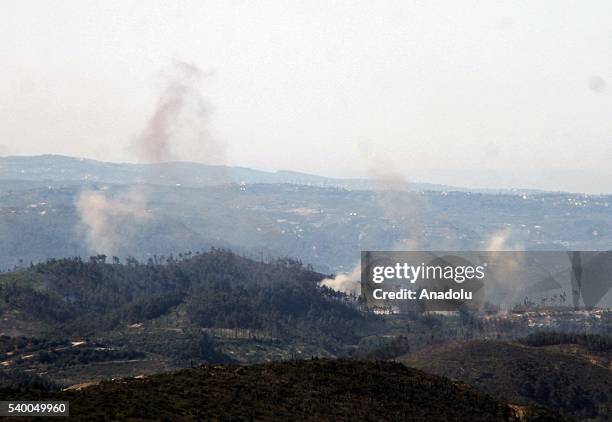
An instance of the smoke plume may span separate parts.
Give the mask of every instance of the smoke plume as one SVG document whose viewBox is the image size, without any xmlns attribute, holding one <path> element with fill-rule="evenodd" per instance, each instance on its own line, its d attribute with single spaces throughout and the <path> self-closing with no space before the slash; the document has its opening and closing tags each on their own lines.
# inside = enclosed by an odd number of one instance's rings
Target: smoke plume
<svg viewBox="0 0 612 422">
<path fill-rule="evenodd" d="M 166 72 L 166 83 L 158 99 L 157 106 L 140 135 L 132 143 L 131 150 L 139 161 L 147 163 L 157 163 L 174 160 L 187 159 L 191 161 L 214 162 L 222 161 L 224 150 L 223 146 L 213 141 L 208 133 L 207 126 L 209 114 L 209 109 L 199 89 L 200 82 L 207 75 L 196 66 L 183 62 L 176 61 Z"/>
<path fill-rule="evenodd" d="M 325 286 L 334 290 L 348 294 L 360 295 L 361 290 L 360 277 L 360 266 L 357 266 L 354 270 L 349 273 L 341 273 L 337 275 L 333 278 L 327 278 L 321 281 L 319 285 Z"/>
<path fill-rule="evenodd" d="M 176 61 L 164 71 L 165 83 L 155 109 L 141 133 L 134 140 L 128 149 L 140 162 L 152 164 L 184 159 L 217 164 L 223 161 L 225 147 L 212 139 L 207 130 L 209 110 L 199 88 L 199 82 L 207 75 L 197 67 L 191 64 Z M 134 246 L 131 241 L 137 233 L 138 225 L 154 217 L 147 211 L 149 200 L 145 185 L 137 185 L 129 188 L 126 192 L 113 197 L 106 191 L 83 190 L 77 200 L 76 205 L 90 252 L 116 253 L 128 250 Z M 190 174 L 179 174 L 181 170 L 174 165 L 162 168 L 158 166 L 150 166 L 146 182 L 155 183 L 162 177 L 166 180 L 174 179 L 178 182 Z"/>
<path fill-rule="evenodd" d="M 486 242 L 487 261 L 490 265 L 489 270 L 490 279 L 487 287 L 489 298 L 493 301 L 501 301 L 505 303 L 512 303 L 520 298 L 525 285 L 525 254 L 523 246 L 515 237 L 513 232 L 509 227 L 495 232 L 490 235 Z M 507 252 L 502 254 L 498 252 Z"/>
<path fill-rule="evenodd" d="M 490 235 L 486 242 L 486 250 L 490 252 L 505 251 L 520 251 L 523 249 L 523 245 L 517 241 L 513 239 L 513 234 L 511 229 L 507 228 L 506 229 L 500 230 Z"/>
<path fill-rule="evenodd" d="M 150 214 L 146 210 L 145 196 L 140 189 L 130 189 L 125 193 L 115 198 L 109 198 L 99 191 L 86 190 L 81 193 L 76 204 L 82 226 L 85 230 L 86 240 L 90 250 L 110 254 L 117 253 L 136 228 L 135 223 L 142 222 L 150 218 Z"/>
<path fill-rule="evenodd" d="M 381 210 L 384 218 L 391 226 L 395 233 L 396 238 L 392 245 L 376 245 L 376 249 L 407 250 L 416 250 L 423 245 L 423 234 L 424 222 L 422 217 L 427 208 L 425 197 L 415 190 L 413 184 L 408 181 L 406 177 L 394 169 L 391 163 L 384 160 L 372 160 L 369 170 L 369 177 L 374 183 L 374 198 Z"/>
</svg>

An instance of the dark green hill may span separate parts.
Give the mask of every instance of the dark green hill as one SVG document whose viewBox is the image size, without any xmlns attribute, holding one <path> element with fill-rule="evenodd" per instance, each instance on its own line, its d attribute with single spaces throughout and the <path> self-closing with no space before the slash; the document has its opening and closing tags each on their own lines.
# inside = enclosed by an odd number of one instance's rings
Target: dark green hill
<svg viewBox="0 0 612 422">
<path fill-rule="evenodd" d="M 606 420 L 612 412 L 612 372 L 608 369 L 579 356 L 519 344 L 488 341 L 472 341 L 461 343 L 454 343 L 438 346 L 405 356 L 399 360 L 406 364 L 436 374 L 463 381 L 482 389 L 493 396 L 524 404 L 537 403 L 559 411 L 582 420 Z"/>
<path fill-rule="evenodd" d="M 131 259 L 123 263 L 98 255 L 87 261 L 76 258 L 53 260 L 0 276 L 0 361 L 7 371 L 30 371 L 47 376 L 65 385 L 96 379 L 153 373 L 166 368 L 184 367 L 193 363 L 258 362 L 298 357 L 347 355 L 365 332 L 381 324 L 377 316 L 362 313 L 346 296 L 317 284 L 324 276 L 294 260 L 281 259 L 268 263 L 254 261 L 224 250 L 214 250 L 205 253 L 189 254 L 179 257 L 154 257 L 147 264 Z"/>
<path fill-rule="evenodd" d="M 60 399 L 70 401 L 71 419 L 78 420 L 221 420 L 293 420 L 451 421 L 496 421 L 517 420 L 516 411 L 508 405 L 461 383 L 457 383 L 391 362 L 368 362 L 345 360 L 315 360 L 246 366 L 207 366 L 154 376 L 144 379 L 131 379 L 104 383 L 78 391 L 53 393 L 4 391 L 4 399 Z M 523 420 L 560 420 L 553 414 L 541 409 L 522 408 Z"/>
<path fill-rule="evenodd" d="M 346 323 L 352 320 L 363 321 L 363 315 L 343 302 L 343 295 L 317 285 L 325 276 L 289 259 L 280 259 L 270 263 L 257 262 L 223 250 L 213 250 L 207 253 L 189 254 L 188 258 L 156 257 L 145 264 L 130 259 L 124 263 L 106 263 L 106 256 L 96 256 L 87 261 L 76 258 L 52 260 L 22 270 L 0 275 L 0 312 L 17 312 L 47 324 L 53 330 L 61 329 L 64 333 L 86 336 L 109 330 L 121 325 L 141 322 L 160 317 L 179 305 L 183 306 L 187 319 L 198 327 L 261 330 L 271 335 L 289 329 L 299 323 L 340 336 L 351 335 Z"/>
</svg>

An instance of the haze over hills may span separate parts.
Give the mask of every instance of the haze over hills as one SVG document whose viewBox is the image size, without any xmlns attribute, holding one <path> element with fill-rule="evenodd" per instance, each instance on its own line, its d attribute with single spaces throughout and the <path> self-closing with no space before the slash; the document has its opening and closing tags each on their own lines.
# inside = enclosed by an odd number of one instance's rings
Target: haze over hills
<svg viewBox="0 0 612 422">
<path fill-rule="evenodd" d="M 1 51 L 0 116 L 0 419 L 43 421 L 66 405 L 71 421 L 235 421 L 612 422 L 612 95 L 611 2 L 483 2 L 363 1 L 85 1 L 65 0 L 61 2 L 0 2 Z"/>
<path fill-rule="evenodd" d="M 376 250 L 416 248 L 427 250 L 545 249 L 604 250 L 612 248 L 612 197 L 564 193 L 528 192 L 487 193 L 446 190 L 416 190 L 399 183 L 375 182 L 375 189 L 355 187 L 362 181 L 345 181 L 291 173 L 269 173 L 237 168 L 215 167 L 186 163 L 151 165 L 114 164 L 56 156 L 0 158 L 0 269 L 8 269 L 47 259 L 74 256 L 86 257 L 100 253 L 124 259 L 130 255 L 145 261 L 154 256 L 206 250 L 213 246 L 230 248 L 259 260 L 285 256 L 297 258 L 323 272 L 351 272 L 359 261 L 361 250 Z M 513 302 L 510 291 L 498 299 Z M 603 303 L 612 303 L 608 296 Z"/>
<path fill-rule="evenodd" d="M 422 315 L 381 316 L 361 309 L 358 301 L 318 284 L 329 272 L 353 270 L 361 250 L 418 247 L 426 249 L 609 249 L 612 244 L 611 197 L 564 193 L 520 192 L 493 193 L 432 190 L 363 189 L 303 182 L 271 182 L 256 178 L 236 183 L 215 167 L 194 186 L 175 182 L 164 169 L 113 172 L 104 164 L 91 179 L 82 170 L 66 172 L 68 165 L 57 164 L 56 157 L 44 158 L 37 171 L 7 170 L 7 178 L 0 181 L 0 263 L 14 270 L 0 276 L 0 351 L 3 366 L 17 379 L 36 385 L 46 383 L 22 374 L 40 374 L 63 386 L 118 377 L 146 376 L 200 363 L 265 362 L 309 357 L 374 356 L 393 358 L 384 352 L 387 344 L 395 351 L 411 350 L 417 359 L 421 348 L 466 335 L 489 336 L 476 318 L 467 332 L 462 316 L 445 319 Z M 525 401 L 509 380 L 494 400 L 506 413 L 508 403 L 526 406 L 535 403 L 566 410 L 566 415 L 597 415 L 597 405 L 608 406 L 607 399 L 591 388 L 596 381 L 606 388 L 607 373 L 595 368 L 595 378 L 576 377 L 575 390 L 558 389 L 561 398 Z M 489 372 L 512 373 L 512 361 L 527 362 L 523 372 L 529 379 L 542 375 L 531 370 L 548 362 L 564 362 L 564 370 L 589 373 L 575 356 L 554 360 L 545 350 L 526 357 L 515 351 L 515 344 L 501 343 L 513 360 L 498 354 L 493 369 L 475 365 L 476 381 L 489 378 Z M 137 394 L 115 382 L 92 391 L 91 402 L 87 393 L 60 393 L 73 398 L 82 397 L 85 408 L 113 397 Z M 513 283 L 495 297 L 495 302 L 511 305 L 524 298 L 522 286 Z M 527 326 L 514 327 L 500 315 L 499 334 L 510 337 L 531 329 Z M 446 380 L 426 378 L 453 396 L 467 387 Z M 166 381 L 182 387 L 192 379 L 168 374 Z M 386 377 L 353 363 L 368 376 L 384 381 Z M 200 254 L 212 247 L 228 247 L 253 259 L 216 249 Z M 565 397 L 577 406 L 579 414 L 563 405 Z M 342 389 L 344 368 L 338 374 L 335 386 Z M 179 180 L 189 180 L 192 171 L 187 167 Z M 554 386 L 566 379 L 554 372 Z M 600 305 L 611 304 L 609 294 Z M 486 421 L 492 413 L 480 411 Z M 427 401 L 438 395 L 427 392 Z M 263 371 L 276 371 L 274 364 Z M 47 178 L 59 173 L 57 181 Z"/>
<path fill-rule="evenodd" d="M 114 163 L 57 155 L 41 155 L 39 156 L 16 156 L 0 157 L 0 180 L 24 180 L 40 182 L 49 181 L 74 182 L 102 182 L 120 184 L 148 183 L 152 184 L 169 185 L 179 184 L 186 187 L 199 187 L 231 183 L 272 183 L 277 184 L 281 183 L 327 187 L 338 187 L 354 189 L 374 189 L 378 182 L 365 179 L 338 179 L 285 170 L 269 172 L 242 167 L 215 165 L 187 162 L 170 162 L 151 164 Z M 409 184 L 412 190 L 467 190 L 462 188 L 426 183 Z"/>
<path fill-rule="evenodd" d="M 334 178 L 294 171 L 280 170 L 273 172 L 258 170 L 240 166 L 214 165 L 184 161 L 175 161 L 147 164 L 108 162 L 68 156 L 47 154 L 34 156 L 0 156 L 0 180 L 28 181 L 101 182 L 124 184 L 145 183 L 168 185 L 179 184 L 190 187 L 197 187 L 230 183 L 282 183 L 328 187 L 339 187 L 349 189 L 378 189 L 390 186 L 399 186 L 403 189 L 416 190 L 449 191 L 492 193 L 526 193 L 547 192 L 542 188 L 525 187 L 534 185 L 528 181 L 553 178 L 576 179 L 577 183 L 568 185 L 568 192 L 603 192 L 594 188 L 582 189 L 578 186 L 590 186 L 605 175 L 597 173 L 589 174 L 584 172 L 553 170 L 541 171 L 526 169 L 519 172 L 523 175 L 521 184 L 513 184 L 503 178 L 507 172 L 488 170 L 454 170 L 450 169 L 430 170 L 419 170 L 419 180 L 413 180 L 394 174 L 390 177 L 385 175 L 386 169 L 378 169 L 372 173 L 384 175 L 382 179 L 377 179 L 376 175 L 369 178 Z M 437 182 L 441 180 L 456 180 L 469 180 L 471 185 L 464 186 Z M 435 179 L 436 183 L 428 182 Z"/>
</svg>

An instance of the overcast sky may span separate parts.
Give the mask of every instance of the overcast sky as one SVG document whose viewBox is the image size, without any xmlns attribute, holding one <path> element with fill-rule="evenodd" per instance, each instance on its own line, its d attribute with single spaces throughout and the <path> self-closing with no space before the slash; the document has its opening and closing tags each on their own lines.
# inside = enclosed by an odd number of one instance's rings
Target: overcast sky
<svg viewBox="0 0 612 422">
<path fill-rule="evenodd" d="M 196 86 L 206 103 L 206 140 L 196 139 L 185 127 L 172 135 L 173 158 L 247 166 L 266 170 L 288 169 L 334 176 L 362 176 L 383 167 L 403 174 L 411 180 L 507 187 L 512 186 L 612 192 L 612 2 L 608 1 L 361 1 L 116 1 L 0 1 L 0 155 L 55 153 L 115 161 L 139 161 L 130 145 L 144 130 L 168 81 L 168 69 L 178 61 L 192 64 L 207 74 Z M 221 145 L 227 153 L 211 156 L 199 141 Z"/>
</svg>

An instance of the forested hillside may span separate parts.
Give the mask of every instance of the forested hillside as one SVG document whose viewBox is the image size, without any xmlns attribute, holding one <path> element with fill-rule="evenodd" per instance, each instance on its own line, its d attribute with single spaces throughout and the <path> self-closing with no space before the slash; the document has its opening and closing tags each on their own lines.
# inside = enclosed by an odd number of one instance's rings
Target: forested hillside
<svg viewBox="0 0 612 422">
<path fill-rule="evenodd" d="M 142 393 L 158 387 L 161 378 L 167 387 L 156 392 L 157 396 L 174 403 L 173 391 L 194 385 L 210 385 L 211 403 L 245 385 L 261 388 L 255 380 L 269 375 L 276 380 L 284 380 L 281 371 L 290 371 L 286 383 L 295 383 L 293 376 L 313 377 L 315 384 L 329 389 L 330 396 L 347 387 L 352 393 L 337 398 L 343 407 L 337 414 L 327 414 L 328 403 L 315 397 L 303 412 L 319 411 L 322 418 L 356 415 L 363 418 L 373 405 L 378 419 L 384 418 L 383 407 L 390 403 L 402 412 L 413 412 L 423 418 L 434 415 L 435 408 L 415 410 L 420 402 L 415 391 L 432 382 L 448 396 L 468 394 L 465 386 L 412 373 L 406 390 L 388 390 L 395 397 L 388 401 L 380 397 L 355 407 L 366 387 L 361 381 L 354 384 L 347 379 L 350 368 L 366 372 L 362 382 L 384 387 L 405 376 L 403 366 L 376 367 L 360 363 L 288 363 L 250 368 L 214 369 L 148 378 L 153 375 L 202 364 L 254 363 L 303 359 L 351 356 L 369 359 L 398 359 L 410 366 L 471 384 L 491 394 L 498 404 L 475 393 L 473 399 L 499 413 L 497 419 L 488 411 L 479 414 L 486 420 L 511 420 L 518 408 L 524 417 L 525 406 L 538 405 L 562 412 L 569 417 L 602 419 L 611 408 L 612 388 L 609 365 L 610 339 L 604 336 L 561 333 L 536 333 L 516 343 L 483 341 L 452 342 L 463 335 L 473 316 L 444 317 L 433 315 L 377 315 L 364 311 L 359 300 L 318 285 L 325 276 L 292 259 L 279 259 L 268 263 L 252 260 L 226 250 L 213 249 L 208 252 L 165 257 L 153 256 L 148 262 L 97 255 L 85 260 L 78 258 L 52 260 L 0 275 L 0 364 L 4 367 L 0 384 L 7 391 L 55 396 L 58 388 L 79 388 L 114 378 L 144 378 L 148 380 L 105 384 L 82 393 L 62 393 L 86 412 L 99 404 L 109 405 L 109 398 Z M 294 404 L 291 400 L 277 407 L 255 396 L 236 411 L 244 417 L 249 408 L 265 419 L 284 414 Z M 193 417 L 194 404 L 188 400 L 171 411 Z M 282 385 L 271 382 L 270 395 L 290 393 Z M 440 393 L 426 390 L 423 403 L 431 403 Z M 319 379 L 326 370 L 335 371 L 329 385 Z M 113 408 L 118 417 L 128 417 L 134 409 Z M 294 397 L 307 397 L 308 385 L 300 385 Z M 413 390 L 409 403 L 399 404 L 401 395 Z M 219 384 L 218 380 L 234 371 L 245 376 L 232 376 Z M 471 413 L 466 403 L 453 411 Z M 205 414 L 217 414 L 218 409 L 212 405 Z M 501 402 L 520 406 L 508 410 Z"/>
<path fill-rule="evenodd" d="M 539 404 L 581 420 L 607 421 L 612 411 L 612 378 L 610 369 L 587 357 L 539 347 L 532 347 L 511 343 L 492 341 L 472 341 L 451 343 L 432 347 L 406 356 L 400 359 L 404 364 L 432 373 L 463 381 L 483 390 L 496 397 L 523 404 Z M 537 341 L 544 345 L 544 336 L 535 336 L 524 342 L 533 344 Z M 550 345 L 554 336 L 550 336 Z"/>
<path fill-rule="evenodd" d="M 2 391 L 4 399 L 53 399 L 70 401 L 71 420 L 89 420 L 100 418 L 115 420 L 203 420 L 310 420 L 314 421 L 361 420 L 392 421 L 402 420 L 421 421 L 443 420 L 498 421 L 559 421 L 563 419 L 554 413 L 534 406 L 511 406 L 505 401 L 495 399 L 469 386 L 408 368 L 398 363 L 341 360 L 335 361 L 314 359 L 309 360 L 247 366 L 208 366 L 145 378 L 107 382 L 78 391 L 56 392 L 32 389 L 6 389 Z"/>
<path fill-rule="evenodd" d="M 72 258 L 49 261 L 0 275 L 0 339 L 2 364 L 11 371 L 27 370 L 45 374 L 65 384 L 93 378 L 97 379 L 157 372 L 191 364 L 237 361 L 252 362 L 298 357 L 347 355 L 367 331 L 380 323 L 375 315 L 359 312 L 359 302 L 318 284 L 324 276 L 292 259 L 279 259 L 269 263 L 257 262 L 224 250 L 214 250 L 204 253 L 189 253 L 175 257 L 154 257 L 144 264 L 130 257 L 124 263 L 113 257 L 95 256 L 87 260 Z"/>
<path fill-rule="evenodd" d="M 270 264 L 253 261 L 223 250 L 213 250 L 207 253 L 174 257 L 155 257 L 145 264 L 129 258 L 122 264 L 117 258 L 109 259 L 103 255 L 92 257 L 87 261 L 77 258 L 55 259 L 14 272 L 0 275 L 0 306 L 2 311 L 19 311 L 65 333 L 85 336 L 112 329 L 121 324 L 131 324 L 159 317 L 178 305 L 184 305 L 188 319 L 198 327 L 249 328 L 272 336 L 303 324 L 321 335 L 349 339 L 355 322 L 362 322 L 363 316 L 352 307 L 345 304 L 345 296 L 317 284 L 324 276 L 291 259 L 279 259 Z"/>
</svg>

